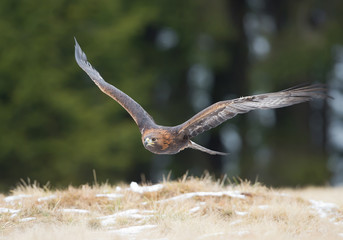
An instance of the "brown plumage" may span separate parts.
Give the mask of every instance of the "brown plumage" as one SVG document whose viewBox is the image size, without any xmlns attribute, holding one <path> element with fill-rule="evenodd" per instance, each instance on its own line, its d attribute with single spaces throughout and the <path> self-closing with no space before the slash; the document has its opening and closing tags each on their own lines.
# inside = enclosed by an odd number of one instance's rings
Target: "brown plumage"
<svg viewBox="0 0 343 240">
<path fill-rule="evenodd" d="M 136 102 L 130 97 L 115 87 L 105 81 L 87 60 L 86 56 L 75 39 L 75 57 L 78 64 L 89 76 L 100 89 L 103 92 L 118 102 L 131 116 L 137 124 L 142 135 L 142 141 L 145 148 L 154 153 L 159 154 L 175 154 L 186 148 L 193 148 L 211 154 L 216 154 L 225 155 L 225 153 L 210 150 L 195 143 L 190 139 L 206 131 L 219 125 L 229 119 L 234 117 L 238 114 L 245 113 L 255 109 L 268 109 L 284 107 L 316 99 L 326 98 L 326 88 L 322 85 L 313 85 L 302 87 L 297 87 L 277 92 L 256 95 L 218 102 L 208 107 L 197 114 L 187 121 L 177 126 L 171 127 L 161 126 L 156 124 L 151 116 Z"/>
</svg>

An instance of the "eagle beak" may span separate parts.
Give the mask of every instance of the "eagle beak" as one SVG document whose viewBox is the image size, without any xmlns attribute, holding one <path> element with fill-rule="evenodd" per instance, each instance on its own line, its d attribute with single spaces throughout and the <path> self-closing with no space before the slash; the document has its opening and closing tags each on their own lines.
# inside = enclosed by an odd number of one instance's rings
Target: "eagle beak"
<svg viewBox="0 0 343 240">
<path fill-rule="evenodd" d="M 145 146 L 149 146 L 153 145 L 153 141 L 149 138 L 145 138 L 144 143 Z"/>
</svg>

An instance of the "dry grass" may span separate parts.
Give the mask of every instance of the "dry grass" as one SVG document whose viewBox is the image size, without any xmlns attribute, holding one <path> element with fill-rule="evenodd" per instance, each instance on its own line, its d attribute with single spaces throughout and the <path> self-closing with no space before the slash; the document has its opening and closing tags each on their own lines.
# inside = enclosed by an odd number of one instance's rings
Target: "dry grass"
<svg viewBox="0 0 343 240">
<path fill-rule="evenodd" d="M 53 239 L 75 240 L 82 239 L 194 239 L 288 239 L 343 239 L 343 188 L 270 189 L 258 184 L 251 184 L 244 182 L 234 185 L 225 185 L 219 182 L 212 181 L 208 176 L 201 179 L 186 177 L 178 181 L 167 181 L 149 188 L 123 185 L 119 187 L 107 185 L 97 185 L 93 186 L 85 185 L 78 188 L 70 187 L 64 190 L 51 190 L 33 185 L 17 187 L 9 196 L 0 195 L 0 239 L 28 240 Z"/>
</svg>

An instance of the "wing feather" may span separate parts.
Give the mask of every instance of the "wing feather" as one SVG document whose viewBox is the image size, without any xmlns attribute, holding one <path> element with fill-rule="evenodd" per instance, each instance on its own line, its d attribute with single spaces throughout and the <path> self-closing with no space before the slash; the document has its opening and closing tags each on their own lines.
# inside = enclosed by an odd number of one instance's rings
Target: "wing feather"
<svg viewBox="0 0 343 240">
<path fill-rule="evenodd" d="M 79 66 L 83 69 L 99 88 L 103 92 L 112 98 L 116 101 L 129 113 L 136 123 L 141 131 L 148 126 L 151 126 L 155 124 L 152 118 L 139 104 L 126 94 L 104 80 L 98 72 L 87 60 L 86 54 L 82 50 L 75 38 L 75 59 Z"/>
<path fill-rule="evenodd" d="M 179 133 L 183 133 L 191 138 L 194 137 L 203 132 L 216 127 L 227 120 L 232 118 L 239 114 L 245 113 L 257 109 L 267 109 L 280 108 L 316 99 L 327 98 L 326 89 L 324 85 L 317 84 L 303 87 L 289 89 L 282 91 L 272 93 L 262 94 L 238 98 L 236 99 L 218 102 L 212 105 L 200 112 L 184 123 L 180 125 Z"/>
</svg>

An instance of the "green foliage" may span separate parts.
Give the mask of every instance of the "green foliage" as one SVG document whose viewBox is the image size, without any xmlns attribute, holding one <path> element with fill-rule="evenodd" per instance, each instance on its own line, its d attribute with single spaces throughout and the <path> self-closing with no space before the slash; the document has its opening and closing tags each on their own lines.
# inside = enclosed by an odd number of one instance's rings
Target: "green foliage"
<svg viewBox="0 0 343 240">
<path fill-rule="evenodd" d="M 43 182 L 48 181 L 64 184 L 73 183 L 77 184 L 92 179 L 92 168 L 100 171 L 103 182 L 107 178 L 114 180 L 124 179 L 137 162 L 146 162 L 149 156 L 141 147 L 139 131 L 127 114 L 117 105 L 100 93 L 75 63 L 73 55 L 73 35 L 77 36 L 96 66 L 107 68 L 103 75 L 111 72 L 115 84 L 124 89 L 131 87 L 131 95 L 147 98 L 139 92 L 148 92 L 152 84 L 151 77 L 151 72 L 144 70 L 136 71 L 142 59 L 131 47 L 134 41 L 141 36 L 143 27 L 154 17 L 153 8 L 143 7 L 138 4 L 128 4 L 123 1 L 87 1 L 83 2 L 59 1 L 54 2 L 26 1 L 17 2 L 3 1 L 0 12 L 2 16 L 0 26 L 3 32 L 0 52 L 2 56 L 0 64 L 1 88 L 0 96 L 1 122 L 0 160 L 2 185 L 13 184 L 21 178 L 29 177 Z M 93 47 L 89 47 L 83 39 L 92 39 Z M 95 53 L 106 56 L 100 61 L 95 61 L 100 58 Z M 130 79 L 139 79 L 134 84 Z M 82 34 L 89 36 L 82 38 Z"/>
</svg>

